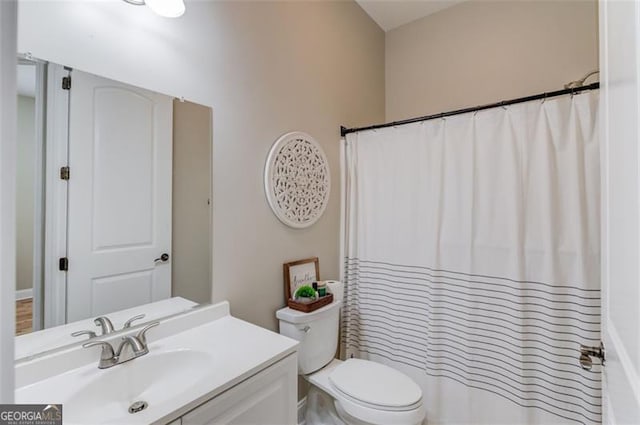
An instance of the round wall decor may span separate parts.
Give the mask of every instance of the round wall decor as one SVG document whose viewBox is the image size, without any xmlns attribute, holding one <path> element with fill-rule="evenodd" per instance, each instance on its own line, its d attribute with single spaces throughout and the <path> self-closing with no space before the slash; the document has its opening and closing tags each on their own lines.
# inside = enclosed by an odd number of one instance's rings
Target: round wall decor
<svg viewBox="0 0 640 425">
<path fill-rule="evenodd" d="M 282 136 L 275 142 L 270 151 L 266 161 L 264 180 L 266 197 L 271 208 L 280 221 L 289 226 L 296 228 L 303 228 L 308 227 L 315 223 L 323 213 L 328 203 L 330 190 L 330 172 L 327 159 L 321 147 L 312 136 L 302 132 L 291 132 Z"/>
</svg>

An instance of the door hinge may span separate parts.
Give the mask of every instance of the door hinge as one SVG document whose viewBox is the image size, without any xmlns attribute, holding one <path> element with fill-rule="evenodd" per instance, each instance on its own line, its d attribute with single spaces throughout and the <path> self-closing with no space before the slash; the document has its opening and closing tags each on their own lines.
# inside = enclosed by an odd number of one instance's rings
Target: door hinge
<svg viewBox="0 0 640 425">
<path fill-rule="evenodd" d="M 62 78 L 62 89 L 66 90 L 70 90 L 71 88 L 71 78 L 70 76 L 66 76 Z"/>
<path fill-rule="evenodd" d="M 63 180 L 69 180 L 70 176 L 70 170 L 69 166 L 64 166 L 60 168 L 60 179 Z"/>
<path fill-rule="evenodd" d="M 69 262 L 67 257 L 64 257 L 59 259 L 59 270 L 62 271 L 68 271 L 68 266 Z"/>
</svg>

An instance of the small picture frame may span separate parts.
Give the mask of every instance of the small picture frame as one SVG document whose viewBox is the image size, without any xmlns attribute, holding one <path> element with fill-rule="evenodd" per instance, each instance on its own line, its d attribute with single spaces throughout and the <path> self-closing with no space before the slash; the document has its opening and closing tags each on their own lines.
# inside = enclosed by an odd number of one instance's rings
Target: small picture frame
<svg viewBox="0 0 640 425">
<path fill-rule="evenodd" d="M 298 288 L 304 285 L 310 285 L 320 279 L 319 272 L 319 261 L 317 257 L 306 259 L 291 262 L 283 264 L 283 268 L 285 292 L 286 301 L 292 300 L 295 293 Z"/>
</svg>

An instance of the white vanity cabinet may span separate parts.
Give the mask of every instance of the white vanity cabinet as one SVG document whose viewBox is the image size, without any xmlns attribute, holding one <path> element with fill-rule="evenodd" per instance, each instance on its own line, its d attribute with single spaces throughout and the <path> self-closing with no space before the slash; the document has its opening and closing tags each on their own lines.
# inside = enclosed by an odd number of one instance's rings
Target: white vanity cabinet
<svg viewBox="0 0 640 425">
<path fill-rule="evenodd" d="M 181 417 L 178 421 L 172 422 L 168 425 L 242 424 L 243 425 L 293 425 L 297 423 L 297 354 L 294 353 L 261 371 L 192 410 Z"/>
</svg>

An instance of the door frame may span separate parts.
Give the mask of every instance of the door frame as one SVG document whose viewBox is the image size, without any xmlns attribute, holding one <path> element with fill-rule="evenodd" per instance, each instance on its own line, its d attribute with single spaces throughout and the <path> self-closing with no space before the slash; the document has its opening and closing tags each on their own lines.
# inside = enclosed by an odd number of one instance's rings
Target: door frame
<svg viewBox="0 0 640 425">
<path fill-rule="evenodd" d="M 637 362 L 628 351 L 624 339 L 618 331 L 617 323 L 610 321 L 610 313 L 613 309 L 610 296 L 612 286 L 618 291 L 621 286 L 629 282 L 611 282 L 610 249 L 611 245 L 610 232 L 610 224 L 614 222 L 610 214 L 613 209 L 610 205 L 610 188 L 621 183 L 619 176 L 612 179 L 610 172 L 610 151 L 611 141 L 609 136 L 611 125 L 610 118 L 612 109 L 609 105 L 612 100 L 611 92 L 620 89 L 620 79 L 614 80 L 610 64 L 618 68 L 613 70 L 619 74 L 621 65 L 608 61 L 611 54 L 619 56 L 619 52 L 609 50 L 611 45 L 609 27 L 616 28 L 620 23 L 614 21 L 621 11 L 612 11 L 612 7 L 621 5 L 613 1 L 599 1 L 599 59 L 601 87 L 599 124 L 600 128 L 601 163 L 601 327 L 601 335 L 609 365 L 603 367 L 602 382 L 602 425 L 618 423 L 615 414 L 608 382 L 611 375 L 615 381 L 617 389 L 614 395 L 618 402 L 618 406 L 627 407 L 632 404 L 637 407 L 640 402 L 640 372 L 637 368 Z M 634 31 L 635 41 L 632 59 L 636 64 L 633 86 L 635 108 L 640 104 L 639 78 L 637 74 L 640 70 L 638 64 L 640 39 Z M 640 5 L 634 4 L 633 18 L 636 32 L 640 21 Z M 637 139 L 639 132 L 636 121 L 633 136 Z M 621 107 L 618 97 L 613 99 L 617 108 Z M 637 333 L 639 324 L 634 322 L 628 326 L 634 326 Z M 629 234 L 629 238 L 639 238 L 639 234 Z M 640 162 L 640 157 L 634 158 L 636 167 Z M 621 400 L 621 393 L 627 398 Z M 632 16 L 627 10 L 626 16 Z M 619 387 L 625 387 L 622 392 Z M 637 173 L 634 178 L 639 179 Z M 630 85 L 629 81 L 624 81 Z"/>
<path fill-rule="evenodd" d="M 44 264 L 45 216 L 45 158 L 46 110 L 47 62 L 33 58 L 27 54 L 18 54 L 18 63 L 35 66 L 35 121 L 34 180 L 35 184 L 33 197 L 34 201 L 33 236 L 33 254 L 32 269 L 33 273 L 31 290 L 25 290 L 28 294 L 27 298 L 32 298 L 32 330 L 37 331 L 43 329 Z M 18 291 L 15 298 L 18 299 Z"/>
<path fill-rule="evenodd" d="M 46 205 L 44 255 L 43 316 L 45 328 L 66 324 L 66 291 L 67 279 L 66 272 L 59 270 L 59 259 L 67 256 L 67 213 L 68 181 L 60 179 L 60 168 L 68 165 L 69 91 L 62 89 L 61 78 L 71 76 L 71 69 L 57 64 L 49 63 L 47 69 L 46 121 L 45 148 L 46 152 L 45 191 L 45 207 Z"/>
<path fill-rule="evenodd" d="M 17 107 L 16 103 L 17 89 L 16 77 L 17 73 L 17 0 L 5 0 L 0 2 L 0 171 L 0 403 L 11 404 L 14 400 L 14 382 L 15 377 L 14 360 L 15 319 L 16 263 L 15 223 L 16 159 L 16 129 Z"/>
</svg>

